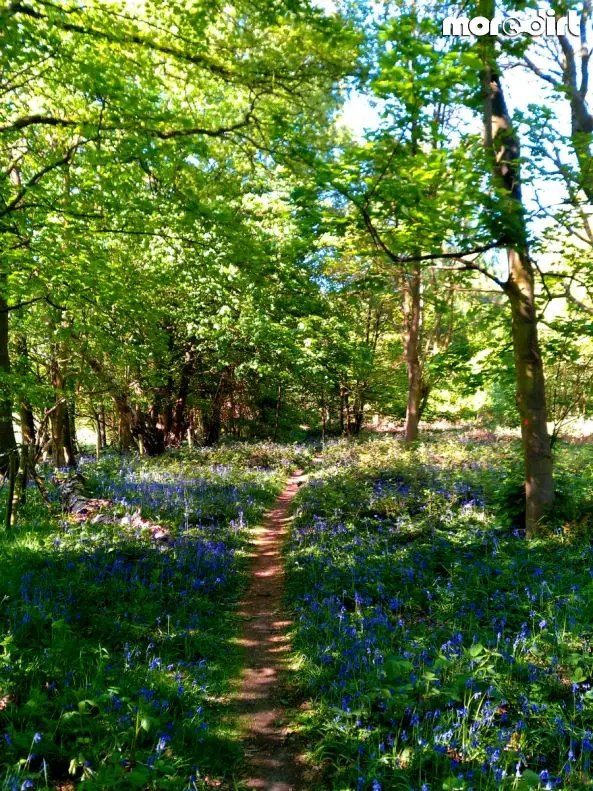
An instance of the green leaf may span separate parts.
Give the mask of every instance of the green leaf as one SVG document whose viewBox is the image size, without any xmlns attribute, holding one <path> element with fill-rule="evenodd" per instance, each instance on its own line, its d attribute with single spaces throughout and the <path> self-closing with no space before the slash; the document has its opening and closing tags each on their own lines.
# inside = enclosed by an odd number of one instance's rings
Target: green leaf
<svg viewBox="0 0 593 791">
<path fill-rule="evenodd" d="M 575 683 L 581 683 L 585 681 L 587 677 L 587 674 L 581 666 L 576 667 L 571 676 L 571 680 Z"/>
<path fill-rule="evenodd" d="M 468 650 L 468 654 L 473 658 L 477 657 L 483 653 L 484 649 L 483 645 L 479 643 L 473 643 Z"/>
<path fill-rule="evenodd" d="M 518 789 L 523 789 L 536 788 L 540 786 L 540 779 L 539 775 L 535 772 L 526 768 L 522 774 Z"/>
<path fill-rule="evenodd" d="M 466 782 L 455 777 L 451 776 L 443 781 L 442 787 L 443 791 L 456 791 L 461 790 L 466 788 Z"/>
</svg>

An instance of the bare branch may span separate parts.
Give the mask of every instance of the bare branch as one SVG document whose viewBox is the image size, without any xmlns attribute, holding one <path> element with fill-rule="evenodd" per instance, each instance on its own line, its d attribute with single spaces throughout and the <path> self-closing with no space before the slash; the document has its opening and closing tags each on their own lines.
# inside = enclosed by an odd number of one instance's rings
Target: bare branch
<svg viewBox="0 0 593 791">
<path fill-rule="evenodd" d="M 533 72 L 539 77 L 544 80 L 550 84 L 555 88 L 561 88 L 561 83 L 555 80 L 551 75 L 544 72 L 526 55 L 524 55 L 524 61 L 528 68 Z"/>
</svg>

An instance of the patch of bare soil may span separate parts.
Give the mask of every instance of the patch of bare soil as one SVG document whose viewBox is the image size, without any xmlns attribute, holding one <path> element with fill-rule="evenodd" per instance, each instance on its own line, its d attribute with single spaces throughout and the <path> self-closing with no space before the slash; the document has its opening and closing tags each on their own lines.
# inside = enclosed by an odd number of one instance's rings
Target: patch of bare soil
<svg viewBox="0 0 593 791">
<path fill-rule="evenodd" d="M 283 610 L 285 576 L 282 560 L 282 548 L 290 519 L 290 504 L 305 476 L 298 471 L 290 479 L 284 491 L 277 500 L 273 509 L 268 513 L 255 541 L 255 552 L 252 562 L 250 584 L 240 606 L 240 614 L 244 619 L 241 641 L 245 648 L 246 661 L 237 700 L 237 707 L 245 737 L 246 767 L 246 788 L 268 791 L 296 791 L 303 788 L 303 767 L 299 759 L 298 748 L 286 725 L 286 712 L 281 700 L 283 678 L 286 673 L 290 647 L 286 631 L 290 625 Z"/>
</svg>

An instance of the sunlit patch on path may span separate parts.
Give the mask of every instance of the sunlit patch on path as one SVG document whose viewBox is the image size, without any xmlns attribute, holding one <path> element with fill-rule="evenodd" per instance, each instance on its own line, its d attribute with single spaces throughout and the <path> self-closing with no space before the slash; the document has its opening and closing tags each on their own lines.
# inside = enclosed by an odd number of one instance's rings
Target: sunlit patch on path
<svg viewBox="0 0 593 791">
<path fill-rule="evenodd" d="M 301 770 L 296 749 L 291 742 L 284 723 L 285 713 L 280 699 L 282 674 L 286 669 L 290 647 L 286 633 L 290 623 L 282 612 L 284 589 L 284 572 L 281 555 L 283 543 L 289 520 L 289 506 L 304 476 L 298 471 L 291 478 L 275 506 L 267 515 L 255 541 L 255 553 L 252 563 L 250 583 L 240 607 L 240 615 L 245 619 L 240 642 L 245 648 L 245 668 L 237 698 L 237 706 L 244 730 L 247 773 L 246 784 L 248 788 L 270 791 L 293 791 L 301 787 L 300 778 Z"/>
</svg>

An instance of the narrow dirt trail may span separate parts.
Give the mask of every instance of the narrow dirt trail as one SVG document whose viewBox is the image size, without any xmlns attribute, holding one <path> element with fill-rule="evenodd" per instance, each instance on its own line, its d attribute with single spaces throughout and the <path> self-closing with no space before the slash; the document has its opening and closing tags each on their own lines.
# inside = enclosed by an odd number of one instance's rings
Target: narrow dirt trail
<svg viewBox="0 0 593 791">
<path fill-rule="evenodd" d="M 290 478 L 284 491 L 278 498 L 273 509 L 267 513 L 255 541 L 255 552 L 252 562 L 250 584 L 240 605 L 239 614 L 245 619 L 240 642 L 245 648 L 246 662 L 237 699 L 237 708 L 245 738 L 246 770 L 245 784 L 247 788 L 269 791 L 296 791 L 302 787 L 301 768 L 296 750 L 288 735 L 283 721 L 285 714 L 281 700 L 281 680 L 286 671 L 290 648 L 286 632 L 290 624 L 282 610 L 285 578 L 282 560 L 282 548 L 290 519 L 289 514 L 290 504 L 305 476 L 299 471 Z"/>
</svg>

